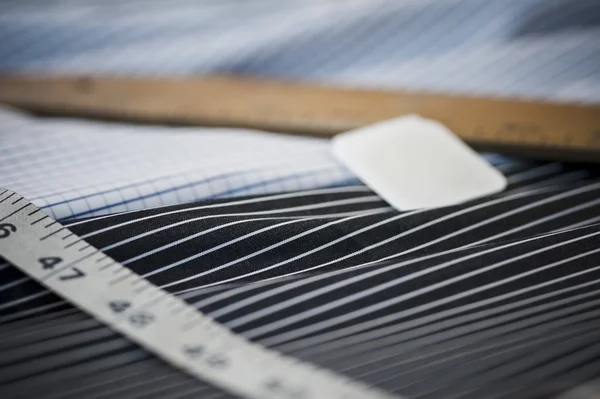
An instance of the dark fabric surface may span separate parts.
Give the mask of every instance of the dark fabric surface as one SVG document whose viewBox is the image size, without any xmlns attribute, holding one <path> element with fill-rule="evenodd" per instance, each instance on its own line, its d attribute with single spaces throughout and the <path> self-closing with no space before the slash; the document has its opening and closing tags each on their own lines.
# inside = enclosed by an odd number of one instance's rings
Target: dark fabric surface
<svg viewBox="0 0 600 399">
<path fill-rule="evenodd" d="M 398 213 L 364 186 L 347 187 L 224 200 L 144 210 L 64 223 L 75 233 L 153 283 L 168 290 L 250 340 L 398 394 L 416 398 L 511 398 L 548 387 L 570 387 L 600 375 L 600 180 L 595 170 L 587 169 L 583 179 L 557 185 L 553 176 L 536 177 L 535 169 L 545 166 L 527 163 L 506 172 L 512 184 L 501 194 L 453 207 Z M 58 298 L 7 264 L 0 269 L 0 386 L 1 398 L 26 397 L 57 398 L 151 398 L 224 397 L 228 395 L 175 370 Z"/>
</svg>

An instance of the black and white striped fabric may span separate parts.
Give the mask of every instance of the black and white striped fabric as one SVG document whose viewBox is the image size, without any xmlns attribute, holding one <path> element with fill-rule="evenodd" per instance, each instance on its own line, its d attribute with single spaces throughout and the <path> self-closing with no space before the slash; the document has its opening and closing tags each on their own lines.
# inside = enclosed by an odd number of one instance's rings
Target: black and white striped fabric
<svg viewBox="0 0 600 399">
<path fill-rule="evenodd" d="M 392 209 L 332 158 L 327 141 L 273 136 L 251 131 L 132 126 L 76 120 L 44 120 L 0 109 L 0 186 L 18 191 L 111 256 L 252 341 L 405 397 L 424 399 L 535 398 L 600 376 L 600 180 L 593 167 L 487 158 L 509 177 L 510 187 L 501 194 L 454 207 L 401 213 Z M 588 102 L 600 101 L 599 0 L 316 0 L 206 1 L 177 0 L 77 1 L 7 0 L 0 2 L 0 71 L 145 75 L 149 76 L 241 73 L 360 86 Z M 76 399 L 227 398 L 227 394 L 174 369 L 55 296 L 6 263 L 0 266 L 0 398 Z"/>
<path fill-rule="evenodd" d="M 405 212 L 395 211 L 366 187 L 361 185 L 193 203 L 68 221 L 68 228 L 144 277 L 186 301 L 249 340 L 409 398 L 512 398 L 567 388 L 600 376 L 600 173 L 592 169 L 522 161 L 497 166 L 506 173 L 512 185 L 501 194 L 453 207 Z M 226 398 L 230 396 L 167 365 L 35 283 L 7 263 L 0 270 L 0 390 L 2 398 Z M 584 172 L 583 177 L 565 184 L 562 176 Z"/>
</svg>

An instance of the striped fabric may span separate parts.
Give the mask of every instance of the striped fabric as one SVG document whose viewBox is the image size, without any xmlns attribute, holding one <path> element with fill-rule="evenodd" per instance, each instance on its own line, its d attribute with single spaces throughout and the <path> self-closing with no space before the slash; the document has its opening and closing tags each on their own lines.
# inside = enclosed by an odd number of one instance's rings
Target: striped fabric
<svg viewBox="0 0 600 399">
<path fill-rule="evenodd" d="M 217 72 L 261 75 L 335 82 L 356 86 L 399 87 L 413 89 L 497 95 L 511 95 L 581 101 L 600 100 L 600 2 L 596 0 L 290 0 L 286 1 L 192 0 L 80 0 L 74 1 L 6 0 L 0 3 L 0 70 L 32 70 L 153 75 L 184 75 Z"/>
<path fill-rule="evenodd" d="M 590 166 L 488 157 L 509 178 L 506 192 L 459 206 L 401 213 L 392 209 L 332 158 L 328 141 L 277 136 L 248 130 L 135 126 L 77 120 L 35 118 L 7 109 L 0 109 L 0 186 L 18 191 L 112 257 L 252 341 L 405 397 L 424 399 L 535 398 L 600 377 L 600 173 Z M 239 73 L 335 83 L 348 86 L 394 88 L 587 102 L 600 102 L 600 2 L 596 0 L 292 0 L 288 1 L 138 0 L 7 0 L 0 2 L 0 71 L 42 71 L 155 76 L 218 73 Z M 227 394 L 174 369 L 55 296 L 10 265 L 0 263 L 0 398 L 76 399 L 229 398 Z"/>
<path fill-rule="evenodd" d="M 501 164 L 512 185 L 504 193 L 458 206 L 398 213 L 362 185 L 205 202 L 108 215 L 71 222 L 69 228 L 112 257 L 252 341 L 410 398 L 515 398 L 533 389 L 563 389 L 600 375 L 600 312 L 600 173 L 585 169 L 586 177 L 556 186 L 556 180 L 582 170 L 559 171 L 551 164 Z M 1 268 L 0 307 L 0 379 L 3 398 L 31 397 L 50 398 L 106 397 L 139 398 L 225 398 L 229 396 L 175 370 L 61 300 L 7 264 Z"/>
</svg>

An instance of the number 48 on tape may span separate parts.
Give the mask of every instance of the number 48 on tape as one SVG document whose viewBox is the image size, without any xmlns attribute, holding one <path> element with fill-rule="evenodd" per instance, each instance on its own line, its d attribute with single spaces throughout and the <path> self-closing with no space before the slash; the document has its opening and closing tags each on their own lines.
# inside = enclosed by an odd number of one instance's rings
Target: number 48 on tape
<svg viewBox="0 0 600 399">
<path fill-rule="evenodd" d="M 167 293 L 107 256 L 55 221 L 21 196 L 11 191 L 0 189 L 0 256 L 76 306 L 173 365 L 204 381 L 244 398 L 261 399 L 376 399 L 392 398 L 389 394 L 304 362 L 283 355 L 253 343 L 223 327 L 180 299 Z"/>
</svg>

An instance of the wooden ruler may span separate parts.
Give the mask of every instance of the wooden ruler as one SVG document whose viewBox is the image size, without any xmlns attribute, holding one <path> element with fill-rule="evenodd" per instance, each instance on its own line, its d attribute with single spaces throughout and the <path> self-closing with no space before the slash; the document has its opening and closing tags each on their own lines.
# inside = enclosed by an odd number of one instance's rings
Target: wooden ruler
<svg viewBox="0 0 600 399">
<path fill-rule="evenodd" d="M 255 78 L 216 76 L 175 79 L 144 79 L 93 77 L 38 76 L 2 76 L 0 80 L 0 102 L 46 115 L 65 115 L 147 123 L 244 127 L 280 132 L 326 136 L 398 116 L 414 113 L 440 121 L 477 149 L 543 158 L 600 162 L 600 105 L 561 104 L 508 99 L 479 98 L 432 94 L 342 88 Z"/>
</svg>

